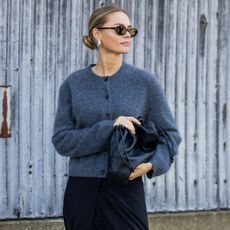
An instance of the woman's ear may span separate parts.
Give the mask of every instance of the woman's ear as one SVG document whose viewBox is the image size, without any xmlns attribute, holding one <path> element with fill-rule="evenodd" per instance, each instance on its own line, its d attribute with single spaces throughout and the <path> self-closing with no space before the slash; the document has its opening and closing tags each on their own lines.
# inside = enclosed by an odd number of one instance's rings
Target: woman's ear
<svg viewBox="0 0 230 230">
<path fill-rule="evenodd" d="M 93 28 L 92 33 L 92 34 L 95 40 L 96 39 L 97 41 L 101 40 L 101 33 L 99 29 L 95 28 Z"/>
</svg>

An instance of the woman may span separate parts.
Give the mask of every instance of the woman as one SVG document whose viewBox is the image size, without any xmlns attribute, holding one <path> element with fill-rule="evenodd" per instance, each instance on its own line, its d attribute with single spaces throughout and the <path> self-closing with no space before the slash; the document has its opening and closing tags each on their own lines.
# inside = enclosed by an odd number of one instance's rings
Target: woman
<svg viewBox="0 0 230 230">
<path fill-rule="evenodd" d="M 97 49 L 98 53 L 97 63 L 76 71 L 66 78 L 60 87 L 58 107 L 54 127 L 54 133 L 52 141 L 56 149 L 61 155 L 70 157 L 69 168 L 69 177 L 65 193 L 63 210 L 65 226 L 67 230 L 110 229 L 140 230 L 148 229 L 147 215 L 142 180 L 141 176 L 147 173 L 150 178 L 164 173 L 168 170 L 172 162 L 172 158 L 167 145 L 163 140 L 157 146 L 155 154 L 150 162 L 140 164 L 130 176 L 128 184 L 118 186 L 109 181 L 107 177 L 108 154 L 106 146 L 113 132 L 115 126 L 121 125 L 128 129 L 131 133 L 135 135 L 135 125 L 141 124 L 136 117 L 142 116 L 153 121 L 159 126 L 167 130 L 175 155 L 180 140 L 175 123 L 162 90 L 156 78 L 150 73 L 123 62 L 122 55 L 128 53 L 133 39 L 137 33 L 137 29 L 132 27 L 127 13 L 121 8 L 114 6 L 107 6 L 95 10 L 89 19 L 88 30 L 88 35 L 83 36 L 83 43 L 91 49 Z"/>
</svg>

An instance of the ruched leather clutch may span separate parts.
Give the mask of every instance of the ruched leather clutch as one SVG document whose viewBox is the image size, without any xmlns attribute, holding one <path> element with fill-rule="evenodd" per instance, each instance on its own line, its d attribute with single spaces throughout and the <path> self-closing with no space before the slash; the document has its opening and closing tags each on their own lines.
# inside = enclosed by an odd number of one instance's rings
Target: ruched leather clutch
<svg viewBox="0 0 230 230">
<path fill-rule="evenodd" d="M 155 125 L 152 121 L 146 121 L 143 119 L 138 119 L 141 121 L 141 125 L 135 126 L 136 130 L 136 134 L 134 135 L 129 132 L 126 128 L 120 125 L 115 127 L 114 131 L 111 137 L 109 145 L 109 153 L 108 172 L 108 176 L 110 180 L 114 183 L 118 183 L 120 184 L 128 182 L 128 177 L 134 170 L 138 165 L 144 162 L 148 162 L 153 156 L 155 152 L 156 146 L 159 142 L 159 138 L 157 129 Z"/>
</svg>

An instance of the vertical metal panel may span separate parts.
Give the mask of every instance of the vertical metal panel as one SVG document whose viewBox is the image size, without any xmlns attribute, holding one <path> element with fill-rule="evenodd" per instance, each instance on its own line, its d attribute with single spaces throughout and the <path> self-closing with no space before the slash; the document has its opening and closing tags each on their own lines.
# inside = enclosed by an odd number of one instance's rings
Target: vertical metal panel
<svg viewBox="0 0 230 230">
<path fill-rule="evenodd" d="M 176 44 L 177 38 L 176 40 L 177 34 L 177 25 L 176 20 L 177 22 L 178 5 L 177 1 L 173 1 L 169 1 L 166 3 L 167 9 L 167 13 L 166 36 L 166 54 L 165 59 L 166 57 L 165 63 L 166 67 L 165 68 L 165 80 L 164 78 L 165 85 L 165 89 L 166 95 L 172 111 L 175 116 L 176 92 L 176 80 L 175 82 L 176 76 L 176 59 L 177 49 Z M 173 210 L 176 208 L 176 204 L 177 194 L 175 185 L 176 181 L 175 174 L 175 167 L 173 167 L 171 171 L 165 176 L 165 184 L 164 191 L 165 189 L 164 196 L 164 210 Z"/>
<path fill-rule="evenodd" d="M 173 69 L 169 67 L 175 65 L 174 78 L 166 83 L 166 90 L 168 88 L 175 93 L 174 97 L 174 101 L 169 101 L 171 105 L 175 105 L 175 117 L 177 121 L 181 121 L 178 124 L 178 128 L 180 131 L 181 136 L 185 136 L 185 129 L 186 131 L 185 122 L 185 111 L 186 79 L 186 40 L 188 35 L 187 30 L 187 19 L 188 21 L 187 13 L 188 5 L 188 1 L 177 1 L 177 11 L 172 15 L 176 14 L 176 21 L 171 22 L 178 25 L 174 26 L 169 36 L 175 43 L 176 49 L 175 54 L 172 58 L 173 62 L 168 62 L 168 66 L 167 69 Z M 172 209 L 174 208 L 181 210 L 186 210 L 186 198 L 185 193 L 186 185 L 185 187 L 186 182 L 185 173 L 186 173 L 185 160 L 185 142 L 183 141 L 180 146 L 180 157 L 177 159 L 174 172 L 175 178 L 173 182 L 175 181 L 175 192 L 174 194 L 176 203 L 174 207 L 170 206 Z M 170 188 L 173 188 L 173 183 L 170 183 L 167 188 L 170 192 Z M 170 36 L 175 32 L 175 38 Z M 173 71 L 169 71 L 169 78 L 171 78 L 170 73 Z M 169 177 L 169 183 L 171 180 Z M 169 195 L 169 200 L 171 199 Z M 170 98 L 170 95 L 167 96 Z M 173 85 L 173 81 L 175 82 Z"/>
<path fill-rule="evenodd" d="M 18 104 L 19 111 L 19 115 L 17 119 L 19 119 L 19 141 L 18 145 L 19 153 L 18 157 L 19 165 L 19 178 L 18 176 L 19 183 L 18 206 L 18 216 L 23 216 L 27 217 L 32 215 L 34 210 L 33 205 L 33 189 L 31 169 L 32 166 L 31 159 L 32 154 L 31 149 L 32 132 L 31 127 L 31 116 L 32 118 L 31 109 L 31 84 L 32 76 L 31 72 L 32 62 L 32 19 L 32 1 L 22 1 L 19 10 L 20 15 L 19 22 L 19 57 L 20 61 L 19 63 L 20 67 L 19 76 L 19 83 L 17 91 L 19 99 Z"/>
<path fill-rule="evenodd" d="M 7 27 L 8 23 L 7 19 L 7 13 L 8 9 L 7 2 L 6 0 L 5 1 L 1 1 L 0 14 L 0 19 L 1 17 L 0 24 L 0 69 L 1 67 L 0 74 L 0 84 L 5 85 L 6 83 L 6 70 L 7 62 L 6 64 L 7 48 Z M 7 172 L 6 165 L 7 151 L 6 149 L 8 140 L 4 139 L 0 139 L 0 158 L 1 156 L 0 165 L 0 182 L 1 180 L 0 191 L 1 196 L 0 203 L 0 216 L 2 216 L 8 212 L 7 208 L 8 204 L 7 197 Z"/>
<path fill-rule="evenodd" d="M 101 5 L 116 4 L 127 9 L 132 23 L 139 28 L 139 33 L 129 54 L 123 56 L 126 61 L 147 69 L 156 74 L 165 92 L 183 138 L 175 163 L 167 174 L 150 180 L 144 177 L 148 212 L 202 210 L 230 208 L 230 115 L 229 93 L 230 87 L 230 3 L 226 0 L 183 1 L 179 0 L 156 0 L 152 1 L 124 0 L 99 1 L 93 0 L 78 1 L 26 0 L 0 0 L 0 85 L 11 84 L 13 100 L 12 121 L 12 137 L 7 139 L 0 138 L 0 219 L 13 218 L 23 218 L 50 217 L 62 215 L 62 202 L 67 178 L 68 160 L 57 154 L 51 143 L 54 117 L 56 110 L 59 86 L 69 73 L 96 61 L 97 53 L 86 48 L 82 43 L 82 35 L 87 33 L 87 21 L 92 11 Z"/>
<path fill-rule="evenodd" d="M 11 217 L 12 212 L 16 212 L 15 206 L 17 207 L 19 197 L 18 196 L 19 187 L 18 176 L 19 175 L 18 171 L 19 167 L 18 154 L 18 145 L 19 141 L 18 136 L 18 127 L 19 123 L 17 118 L 15 121 L 14 117 L 18 117 L 19 112 L 18 111 L 18 101 L 19 99 L 17 94 L 15 94 L 15 90 L 18 89 L 18 85 L 19 83 L 18 79 L 19 65 L 19 1 L 11 1 L 11 4 L 8 4 L 8 18 L 7 31 L 8 29 L 7 38 L 7 44 L 8 42 L 7 48 L 8 50 L 6 60 L 7 58 L 7 64 L 6 68 L 7 74 L 7 82 L 12 84 L 12 118 L 13 132 L 12 137 L 8 139 L 7 144 L 6 152 L 7 180 L 7 191 L 6 195 L 7 199 L 7 211 L 5 215 L 9 214 Z M 13 180 L 12 184 L 9 182 Z"/>
<path fill-rule="evenodd" d="M 207 72 L 207 90 L 206 94 L 207 98 L 207 106 L 206 121 L 206 125 L 210 131 L 207 132 L 206 140 L 207 152 L 207 174 L 206 174 L 207 208 L 210 209 L 214 208 L 218 206 L 217 186 L 217 176 L 218 178 L 217 169 L 217 150 L 216 141 L 217 137 L 216 128 L 216 94 L 217 90 L 216 84 L 217 84 L 216 80 L 217 66 L 216 64 L 217 60 L 217 27 L 217 17 L 218 1 L 210 1 L 208 7 L 209 16 L 208 19 L 207 42 L 207 67 L 208 65 Z"/>
<path fill-rule="evenodd" d="M 132 4 L 134 5 L 134 9 L 138 9 L 139 10 L 134 10 L 135 15 L 134 16 L 134 25 L 139 28 L 139 36 L 136 37 L 136 39 L 134 39 L 134 43 L 133 44 L 135 48 L 133 53 L 134 57 L 133 63 L 137 66 L 139 67 L 143 67 L 144 65 L 144 55 L 143 58 L 139 58 L 140 56 L 138 55 L 143 54 L 143 45 L 145 42 L 145 5 L 140 1 L 136 1 Z"/>
<path fill-rule="evenodd" d="M 70 40 L 73 36 L 70 36 L 70 28 L 71 22 L 70 18 L 75 15 L 71 12 L 70 14 L 70 10 L 72 7 L 69 1 L 59 1 L 58 8 L 57 22 L 56 39 L 57 46 L 56 47 L 56 70 L 54 82 L 55 88 L 55 100 L 57 105 L 58 94 L 58 90 L 61 83 L 64 78 L 67 74 L 68 70 L 68 66 L 70 65 L 70 57 L 68 60 L 68 52 L 71 52 L 71 44 Z M 64 194 L 64 190 L 66 183 L 67 175 L 66 171 L 67 165 L 67 159 L 65 159 L 59 155 L 55 154 L 55 174 L 54 172 L 55 184 L 54 192 L 55 194 L 54 201 L 56 205 L 55 210 L 54 208 L 55 215 L 58 215 L 58 210 L 62 210 L 62 201 Z M 74 2 L 76 1 L 71 1 L 71 3 Z M 77 17 L 75 20 L 78 21 Z M 74 18 L 73 21 L 74 24 Z M 56 111 L 56 106 L 55 109 Z"/>
<path fill-rule="evenodd" d="M 230 96 L 230 52 L 230 22 L 228 19 L 227 23 L 228 22 L 226 27 L 227 39 L 227 48 L 226 61 L 227 59 L 226 68 L 225 78 L 226 82 L 226 159 L 226 174 L 227 200 L 227 206 L 229 209 L 230 205 L 230 177 L 229 179 L 230 171 L 230 146 L 229 142 L 230 138 Z M 228 11 L 227 18 L 229 18 L 230 14 L 230 4 L 228 3 L 227 7 Z"/>
<path fill-rule="evenodd" d="M 206 206 L 206 195 L 207 191 L 206 182 L 205 177 L 206 179 L 206 154 L 199 154 L 202 153 L 206 153 L 206 140 L 207 130 L 205 126 L 206 122 L 204 118 L 205 118 L 207 113 L 206 108 L 206 83 L 207 77 L 206 79 L 207 73 L 206 74 L 207 66 L 206 64 L 207 60 L 207 28 L 208 24 L 205 22 L 208 20 L 207 7 L 207 1 L 199 1 L 198 8 L 198 42 L 197 65 L 197 72 L 196 76 L 197 80 L 196 91 L 197 104 L 196 111 L 196 132 L 198 136 L 197 147 L 198 152 L 197 157 L 197 162 L 196 166 L 197 176 L 198 177 L 197 182 L 197 208 L 199 209 Z"/>
<path fill-rule="evenodd" d="M 227 191 L 228 187 L 229 174 L 227 174 L 229 166 L 228 164 L 229 152 L 226 151 L 229 150 L 228 145 L 229 139 L 227 139 L 228 135 L 227 125 L 227 100 L 229 101 L 227 89 L 229 90 L 229 77 L 227 69 L 228 61 L 227 57 L 229 58 L 228 50 L 229 34 L 229 14 L 230 16 L 229 7 L 229 1 L 220 1 L 218 7 L 218 13 L 219 11 L 218 20 L 218 46 L 217 77 L 217 127 L 218 135 L 217 139 L 218 139 L 217 143 L 218 149 L 218 179 L 219 185 L 218 189 L 219 193 L 219 206 L 227 209 L 229 198 L 228 199 L 229 192 Z"/>
<path fill-rule="evenodd" d="M 45 49 L 43 58 L 44 62 L 43 65 L 44 71 L 43 100 L 44 101 L 43 108 L 43 136 L 44 172 L 44 191 L 46 207 L 46 215 L 53 215 L 55 212 L 55 189 L 54 191 L 55 186 L 54 171 L 55 156 L 53 153 L 53 149 L 50 143 L 50 138 L 52 135 L 52 118 L 54 114 L 53 109 L 55 108 L 54 103 L 55 103 L 53 95 L 54 95 L 54 88 L 56 65 L 56 59 L 55 61 L 56 53 L 56 40 L 57 22 L 56 24 L 57 16 L 57 1 L 47 0 L 49 1 L 45 1 L 45 25 L 42 25 L 45 27 L 44 36 L 45 43 L 44 45 Z"/>
<path fill-rule="evenodd" d="M 195 171 L 196 159 L 195 157 L 196 153 L 196 143 L 197 137 L 195 133 L 195 116 L 194 112 L 196 111 L 196 95 L 195 97 L 196 91 L 196 69 L 197 47 L 197 23 L 198 25 L 197 16 L 197 12 L 196 12 L 198 1 L 194 0 L 192 1 L 188 1 L 188 9 L 187 32 L 188 36 L 187 41 L 187 54 L 186 65 L 186 92 L 185 101 L 186 107 L 185 134 L 184 141 L 186 146 L 185 155 L 185 164 L 186 172 L 185 170 L 186 178 L 186 193 L 185 195 L 188 209 L 196 210 L 196 169 Z"/>
<path fill-rule="evenodd" d="M 41 0 L 37 0 L 39 1 L 34 1 L 33 10 L 34 35 L 33 39 L 33 58 L 32 85 L 31 92 L 33 92 L 31 96 L 32 110 L 32 116 L 31 129 L 33 130 L 32 135 L 32 167 L 33 185 L 35 189 L 33 193 L 34 199 L 34 213 L 33 215 L 42 217 L 46 215 L 46 205 L 44 201 L 45 196 L 44 189 L 44 166 L 43 143 L 43 121 L 44 117 L 43 106 L 43 91 L 44 83 L 43 79 L 46 77 L 43 69 L 45 44 L 44 39 L 43 41 L 44 36 L 43 34 L 45 22 L 45 17 L 44 2 Z"/>
</svg>

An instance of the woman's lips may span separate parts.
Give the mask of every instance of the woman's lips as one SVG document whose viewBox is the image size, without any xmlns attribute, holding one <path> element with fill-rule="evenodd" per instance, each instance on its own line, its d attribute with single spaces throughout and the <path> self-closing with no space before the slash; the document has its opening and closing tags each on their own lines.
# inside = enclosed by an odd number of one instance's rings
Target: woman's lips
<svg viewBox="0 0 230 230">
<path fill-rule="evenodd" d="M 130 46 L 130 42 L 122 42 L 121 44 L 126 46 Z"/>
</svg>

